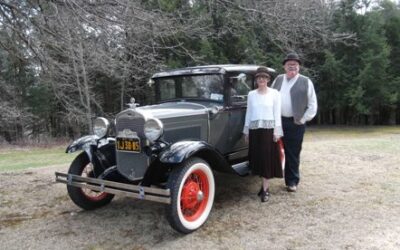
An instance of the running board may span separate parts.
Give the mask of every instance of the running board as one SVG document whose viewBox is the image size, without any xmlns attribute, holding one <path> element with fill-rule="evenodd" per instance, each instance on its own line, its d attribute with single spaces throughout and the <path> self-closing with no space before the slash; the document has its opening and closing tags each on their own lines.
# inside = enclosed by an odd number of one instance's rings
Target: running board
<svg viewBox="0 0 400 250">
<path fill-rule="evenodd" d="M 240 163 L 236 164 L 235 164 L 231 166 L 238 175 L 243 176 L 250 174 L 249 162 L 247 161 L 243 162 Z"/>
<path fill-rule="evenodd" d="M 55 172 L 56 178 L 56 182 L 63 183 L 68 185 L 82 188 L 86 188 L 94 191 L 110 193 L 111 194 L 124 195 L 130 197 L 136 198 L 142 200 L 146 200 L 163 203 L 170 204 L 171 202 L 170 193 L 170 189 L 153 188 L 149 187 L 145 187 L 138 185 L 128 184 L 87 177 L 77 176 L 79 175 L 68 174 L 57 172 Z"/>
</svg>

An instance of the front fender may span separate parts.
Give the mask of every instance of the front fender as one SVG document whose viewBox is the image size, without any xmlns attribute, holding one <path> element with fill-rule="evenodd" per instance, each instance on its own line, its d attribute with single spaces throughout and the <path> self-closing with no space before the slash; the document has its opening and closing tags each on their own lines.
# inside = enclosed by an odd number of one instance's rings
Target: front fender
<svg viewBox="0 0 400 250">
<path fill-rule="evenodd" d="M 76 140 L 69 145 L 66 150 L 66 153 L 72 153 L 79 150 L 84 150 L 90 146 L 93 145 L 97 145 L 98 140 L 99 140 L 98 136 L 94 135 L 87 135 Z"/>
<path fill-rule="evenodd" d="M 78 150 L 83 150 L 96 170 L 95 173 L 102 173 L 106 169 L 112 166 L 114 166 L 116 162 L 115 158 L 115 138 L 110 137 L 98 139 L 100 138 L 95 135 L 89 135 L 80 138 L 76 140 L 67 147 L 66 153 L 72 153 Z"/>
<path fill-rule="evenodd" d="M 78 150 L 82 150 L 87 151 L 90 147 L 91 146 L 95 146 L 98 148 L 100 148 L 106 145 L 113 144 L 115 143 L 115 138 L 111 137 L 110 137 L 99 139 L 99 137 L 95 135 L 89 135 L 80 138 L 76 140 L 67 147 L 66 152 L 67 153 L 72 153 Z"/>
<path fill-rule="evenodd" d="M 218 150 L 213 147 L 207 143 L 202 141 L 180 141 L 171 145 L 166 148 L 160 153 L 159 158 L 160 162 L 164 164 L 177 164 L 181 163 L 192 156 L 196 156 L 201 158 L 207 161 L 211 165 L 212 169 L 222 172 L 230 173 L 234 173 L 232 169 L 228 163 Z"/>
<path fill-rule="evenodd" d="M 183 162 L 186 159 L 193 155 L 200 150 L 206 148 L 211 148 L 211 146 L 204 142 L 200 141 L 180 141 L 170 145 L 161 152 L 159 156 L 160 162 L 168 164 L 169 163 L 174 164 Z"/>
</svg>

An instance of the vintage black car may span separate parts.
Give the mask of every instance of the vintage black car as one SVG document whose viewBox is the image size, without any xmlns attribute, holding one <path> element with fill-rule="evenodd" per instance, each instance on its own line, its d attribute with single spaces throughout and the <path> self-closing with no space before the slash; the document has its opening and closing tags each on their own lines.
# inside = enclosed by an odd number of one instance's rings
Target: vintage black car
<svg viewBox="0 0 400 250">
<path fill-rule="evenodd" d="M 165 203 L 168 221 L 175 230 L 184 233 L 189 233 L 197 229 L 205 223 L 212 208 L 216 186 L 215 185 L 213 171 L 217 171 L 245 176 L 249 173 L 248 160 L 248 149 L 242 134 L 245 116 L 248 92 L 254 88 L 254 75 L 258 65 L 211 65 L 207 66 L 192 67 L 155 73 L 149 82 L 154 92 L 156 104 L 141 107 L 132 100 L 127 109 L 117 114 L 115 121 L 115 135 L 110 137 L 110 122 L 104 118 L 97 118 L 94 122 L 94 133 L 74 141 L 67 149 L 67 153 L 83 150 L 72 163 L 67 174 L 56 172 L 56 181 L 67 184 L 68 193 L 73 202 L 80 207 L 87 210 L 98 208 L 109 203 L 116 193 L 135 198 Z"/>
</svg>

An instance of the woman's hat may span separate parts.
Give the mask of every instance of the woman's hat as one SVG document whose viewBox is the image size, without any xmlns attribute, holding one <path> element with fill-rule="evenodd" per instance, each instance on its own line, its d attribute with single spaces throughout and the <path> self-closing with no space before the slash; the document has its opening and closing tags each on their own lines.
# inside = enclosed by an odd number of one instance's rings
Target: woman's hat
<svg viewBox="0 0 400 250">
<path fill-rule="evenodd" d="M 267 67 L 261 66 L 257 68 L 255 78 L 262 76 L 264 76 L 270 78 L 271 78 L 271 77 L 270 73 Z"/>
<path fill-rule="evenodd" d="M 301 66 L 301 62 L 300 58 L 296 52 L 291 52 L 289 53 L 288 53 L 285 59 L 284 59 L 282 64 L 284 65 L 287 61 L 293 60 L 298 62 Z"/>
</svg>

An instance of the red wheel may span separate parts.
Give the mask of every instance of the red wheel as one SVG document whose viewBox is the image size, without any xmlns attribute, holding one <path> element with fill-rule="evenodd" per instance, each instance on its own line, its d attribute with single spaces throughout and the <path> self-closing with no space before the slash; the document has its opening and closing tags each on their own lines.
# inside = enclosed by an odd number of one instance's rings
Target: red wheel
<svg viewBox="0 0 400 250">
<path fill-rule="evenodd" d="M 196 170 L 188 176 L 183 186 L 181 197 L 181 210 L 182 214 L 187 221 L 194 221 L 200 217 L 203 213 L 206 208 L 209 195 L 209 184 L 207 176 L 204 172 L 200 170 Z"/>
<path fill-rule="evenodd" d="M 99 192 L 91 190 L 87 188 L 82 188 L 80 189 L 83 195 L 89 200 L 94 201 L 94 202 L 103 200 L 108 194 L 109 193 L 103 192 Z M 81 176 L 84 177 L 94 177 L 93 172 L 93 166 L 90 162 L 89 164 L 85 166 L 82 172 Z"/>
<path fill-rule="evenodd" d="M 90 210 L 98 208 L 107 204 L 113 199 L 114 195 L 109 193 L 92 191 L 92 190 L 85 188 L 76 187 L 67 185 L 68 194 L 73 202 L 80 207 L 86 210 Z M 94 177 L 93 173 L 93 166 L 90 162 L 85 152 L 77 156 L 71 164 L 68 173 L 80 176 L 87 177 Z"/>
<path fill-rule="evenodd" d="M 215 193 L 215 185 L 212 170 L 206 162 L 198 158 L 191 158 L 184 163 L 182 167 L 174 170 L 171 174 L 168 182 L 171 192 L 171 204 L 169 205 L 167 213 L 168 219 L 172 227 L 178 231 L 184 233 L 189 233 L 197 229 L 204 224 L 208 217 L 212 207 Z"/>
</svg>

